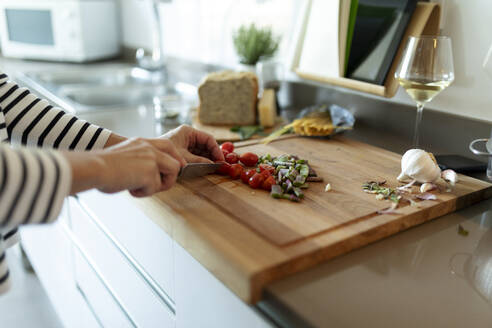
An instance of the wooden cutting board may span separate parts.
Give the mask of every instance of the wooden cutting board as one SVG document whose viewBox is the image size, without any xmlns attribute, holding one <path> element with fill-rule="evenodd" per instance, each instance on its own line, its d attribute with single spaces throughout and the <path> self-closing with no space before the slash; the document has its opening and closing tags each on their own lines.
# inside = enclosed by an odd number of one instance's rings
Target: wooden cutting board
<svg viewBox="0 0 492 328">
<path fill-rule="evenodd" d="M 340 137 L 328 140 L 293 137 L 280 140 L 267 145 L 259 144 L 247 145 L 236 150 L 240 153 L 250 151 L 260 154 L 280 155 L 286 153 L 296 154 L 308 160 L 325 182 L 321 183 L 311 183 L 304 200 L 299 203 L 273 199 L 264 191 L 251 189 L 238 180 L 232 181 L 228 178 L 215 175 L 184 181 L 171 190 L 141 202 L 145 203 L 144 210 L 198 260 L 246 302 L 254 303 L 259 300 L 264 286 L 269 283 L 408 228 L 451 212 L 492 196 L 492 184 L 461 175 L 460 180 L 451 192 L 436 193 L 438 201 L 420 201 L 417 206 L 405 206 L 398 209 L 398 214 L 381 215 L 376 212 L 390 206 L 389 201 L 377 201 L 374 195 L 362 192 L 361 184 L 371 180 L 387 180 L 390 187 L 398 186 L 396 178 L 400 170 L 400 155 L 372 146 Z M 331 184 L 332 191 L 324 192 L 326 182 Z"/>
<path fill-rule="evenodd" d="M 192 126 L 197 129 L 201 131 L 206 132 L 210 134 L 220 143 L 228 141 L 235 142 L 241 140 L 239 134 L 235 132 L 230 131 L 231 126 L 223 126 L 209 125 L 203 124 L 198 120 L 198 116 L 196 112 L 192 114 Z M 287 123 L 281 118 L 277 118 L 278 121 L 274 127 L 265 129 L 263 133 L 267 135 L 285 125 Z M 255 135 L 250 139 L 258 139 L 263 137 L 259 135 Z"/>
</svg>

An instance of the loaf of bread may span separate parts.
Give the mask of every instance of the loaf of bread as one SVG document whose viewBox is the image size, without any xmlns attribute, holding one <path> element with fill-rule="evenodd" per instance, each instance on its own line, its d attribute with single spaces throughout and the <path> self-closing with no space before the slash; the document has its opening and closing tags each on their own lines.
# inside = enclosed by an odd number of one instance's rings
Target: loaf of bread
<svg viewBox="0 0 492 328">
<path fill-rule="evenodd" d="M 198 89 L 199 101 L 198 118 L 201 123 L 213 125 L 252 125 L 256 124 L 256 111 L 258 91 L 258 82 L 255 73 L 245 72 L 224 71 L 212 73 L 205 77 Z"/>
</svg>

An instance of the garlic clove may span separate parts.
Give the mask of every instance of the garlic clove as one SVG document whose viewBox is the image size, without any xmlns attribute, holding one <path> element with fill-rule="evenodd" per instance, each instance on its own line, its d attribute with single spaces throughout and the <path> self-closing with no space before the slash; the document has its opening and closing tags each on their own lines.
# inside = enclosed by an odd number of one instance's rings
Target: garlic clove
<svg viewBox="0 0 492 328">
<path fill-rule="evenodd" d="M 427 182 L 428 183 L 423 183 L 420 188 L 420 192 L 423 193 L 425 193 L 429 191 L 437 189 L 437 185 L 436 184 Z"/>
<path fill-rule="evenodd" d="M 458 182 L 458 177 L 456 172 L 450 169 L 449 169 L 442 171 L 441 176 L 445 181 L 449 183 L 453 186 Z"/>
</svg>

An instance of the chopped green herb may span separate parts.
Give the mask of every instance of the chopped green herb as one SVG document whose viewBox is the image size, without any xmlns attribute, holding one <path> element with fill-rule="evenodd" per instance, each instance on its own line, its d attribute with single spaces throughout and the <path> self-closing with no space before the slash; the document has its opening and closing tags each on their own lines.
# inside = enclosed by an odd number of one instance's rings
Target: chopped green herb
<svg viewBox="0 0 492 328">
<path fill-rule="evenodd" d="M 249 139 L 256 134 L 257 134 L 263 131 L 263 128 L 260 126 L 237 126 L 230 128 L 231 132 L 235 132 L 239 134 L 241 140 L 245 140 Z"/>
<path fill-rule="evenodd" d="M 459 234 L 463 236 L 468 236 L 469 232 L 469 231 L 464 228 L 459 224 L 458 225 L 457 231 L 458 233 Z"/>
<path fill-rule="evenodd" d="M 398 195 L 398 194 L 396 190 L 388 187 L 384 187 L 386 181 L 377 182 L 375 181 L 370 181 L 363 184 L 362 187 L 365 192 L 370 193 L 383 195 L 384 199 L 388 199 L 393 202 L 398 204 L 402 196 Z"/>
</svg>

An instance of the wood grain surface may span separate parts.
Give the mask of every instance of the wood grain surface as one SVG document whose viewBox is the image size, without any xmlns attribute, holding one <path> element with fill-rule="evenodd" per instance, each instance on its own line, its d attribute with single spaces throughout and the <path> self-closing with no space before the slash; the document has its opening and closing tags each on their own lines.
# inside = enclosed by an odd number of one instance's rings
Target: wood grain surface
<svg viewBox="0 0 492 328">
<path fill-rule="evenodd" d="M 341 137 L 329 139 L 313 139 L 297 137 L 282 139 L 267 145 L 251 144 L 238 148 L 237 152 L 253 151 L 260 155 L 268 153 L 278 155 L 286 153 L 295 154 L 308 160 L 318 173 L 325 179 L 324 183 L 311 183 L 304 200 L 299 203 L 273 199 L 264 191 L 251 189 L 239 181 L 232 181 L 228 178 L 215 175 L 183 181 L 170 191 L 138 201 L 150 217 L 161 226 L 211 272 L 246 302 L 253 303 L 261 299 L 261 292 L 266 284 L 307 268 L 413 226 L 446 214 L 492 196 L 492 184 L 461 175 L 460 181 L 452 191 L 436 193 L 438 201 L 420 201 L 417 206 L 404 206 L 398 209 L 398 214 L 381 215 L 376 212 L 389 206 L 389 201 L 377 201 L 374 195 L 364 193 L 361 187 L 364 182 L 371 180 L 387 180 L 390 187 L 399 186 L 396 177 L 400 170 L 400 155 L 372 146 Z M 332 191 L 324 192 L 325 183 L 332 184 Z"/>
<path fill-rule="evenodd" d="M 197 129 L 201 131 L 206 132 L 210 134 L 220 143 L 227 141 L 235 142 L 241 140 L 240 136 L 238 133 L 230 131 L 232 126 L 216 125 L 209 125 L 203 124 L 199 121 L 196 113 L 192 113 L 192 126 Z M 274 127 L 265 129 L 263 134 L 268 134 L 283 126 L 286 122 L 282 118 L 278 118 L 277 117 L 278 121 Z M 255 139 L 257 140 L 265 136 L 255 135 L 250 139 Z"/>
</svg>

